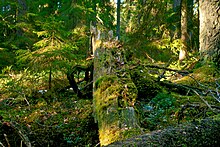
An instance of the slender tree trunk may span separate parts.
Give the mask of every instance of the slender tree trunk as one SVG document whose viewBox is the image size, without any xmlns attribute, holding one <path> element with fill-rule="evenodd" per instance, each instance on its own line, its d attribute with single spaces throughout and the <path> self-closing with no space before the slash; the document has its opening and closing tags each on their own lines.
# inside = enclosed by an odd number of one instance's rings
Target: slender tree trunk
<svg viewBox="0 0 220 147">
<path fill-rule="evenodd" d="M 120 10 L 121 0 L 117 0 L 117 26 L 116 35 L 118 39 L 119 41 L 120 39 Z"/>
<path fill-rule="evenodd" d="M 193 24 L 194 26 L 193 21 L 193 16 L 194 18 L 193 11 L 193 0 L 187 0 L 187 4 L 188 16 L 188 26 L 187 24 L 188 28 L 187 26 L 188 30 L 188 42 L 187 40 L 188 44 L 188 52 L 189 50 L 194 48 L 194 41 L 196 41 L 196 39 L 195 39 L 194 38 L 195 33 L 194 35 L 193 31 Z M 196 35 L 195 37 L 196 38 Z"/>
<path fill-rule="evenodd" d="M 148 19 L 149 13 L 151 10 L 153 6 L 150 5 L 154 2 L 153 1 L 149 2 L 151 3 L 147 9 L 148 9 L 146 13 L 145 12 L 142 12 L 146 10 L 144 8 L 146 4 L 146 0 L 140 0 L 138 5 L 137 9 L 141 10 L 138 15 L 137 22 L 138 20 L 138 25 L 142 24 L 141 23 L 141 20 L 143 16 L 144 16 L 143 20 L 144 20 Z M 144 15 L 143 15 L 144 13 L 146 14 Z"/>
<path fill-rule="evenodd" d="M 97 31 L 96 26 L 96 19 L 97 11 L 96 13 L 97 8 L 96 4 L 97 2 L 98 1 L 94 0 L 93 10 L 94 12 L 92 16 L 92 21 L 90 23 L 90 34 L 91 32 L 90 39 L 90 50 L 89 55 L 93 55 L 92 56 L 94 55 L 95 47 L 95 39 Z"/>
<path fill-rule="evenodd" d="M 220 1 L 216 0 L 201 0 L 199 1 L 200 21 L 200 38 L 199 36 L 200 47 L 199 52 L 200 50 L 201 57 L 204 61 L 208 61 L 207 60 L 215 62 L 219 67 L 220 65 Z"/>
<path fill-rule="evenodd" d="M 52 86 L 52 67 L 50 67 L 49 72 L 49 82 L 48 85 L 49 83 L 48 87 L 50 87 L 47 89 L 51 90 Z"/>
<path fill-rule="evenodd" d="M 26 1 L 24 0 L 18 0 L 18 7 L 19 5 L 18 11 L 18 15 L 21 16 L 25 14 L 28 8 L 27 7 Z"/>
<path fill-rule="evenodd" d="M 187 5 L 187 0 L 182 0 L 181 3 L 181 38 L 183 46 L 182 47 L 180 50 L 179 55 L 179 60 L 180 62 L 184 60 L 186 58 L 187 54 L 187 45 L 188 35 L 187 31 L 188 21 L 187 14 L 188 16 Z"/>
<path fill-rule="evenodd" d="M 177 18 L 178 18 L 178 22 L 182 21 L 181 20 L 181 8 L 180 10 L 181 6 L 180 8 L 181 4 L 181 0 L 173 0 L 173 11 L 174 11 Z M 175 27 L 174 30 L 171 31 L 171 42 L 176 39 L 179 39 L 180 37 L 180 33 L 181 27 L 180 23 L 176 23 L 174 27 Z"/>
</svg>

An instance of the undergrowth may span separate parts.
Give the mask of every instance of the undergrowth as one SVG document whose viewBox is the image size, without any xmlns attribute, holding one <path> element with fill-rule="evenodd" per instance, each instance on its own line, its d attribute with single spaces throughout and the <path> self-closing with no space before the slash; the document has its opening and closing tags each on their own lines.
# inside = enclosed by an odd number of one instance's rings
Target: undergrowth
<svg viewBox="0 0 220 147">
<path fill-rule="evenodd" d="M 3 144 L 8 144 L 15 147 L 23 141 L 23 146 L 25 143 L 18 132 L 22 130 L 22 134 L 28 136 L 30 143 L 34 146 L 93 146 L 98 144 L 98 131 L 97 124 L 94 122 L 92 106 L 92 100 L 84 99 L 78 99 L 72 90 L 66 90 L 61 92 L 54 89 L 50 91 L 41 89 L 44 88 L 41 83 L 42 75 L 37 78 L 37 75 L 30 74 L 27 70 L 18 74 L 13 73 L 8 69 L 8 73 L 4 72 L 5 78 L 1 78 L 0 108 L 0 142 Z M 14 77 L 11 78 L 6 75 L 13 74 Z"/>
</svg>

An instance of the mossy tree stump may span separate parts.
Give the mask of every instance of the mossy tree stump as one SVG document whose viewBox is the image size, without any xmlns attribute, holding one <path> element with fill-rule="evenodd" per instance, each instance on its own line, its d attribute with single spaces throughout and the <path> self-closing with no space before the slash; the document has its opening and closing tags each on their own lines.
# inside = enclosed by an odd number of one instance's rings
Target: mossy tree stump
<svg viewBox="0 0 220 147">
<path fill-rule="evenodd" d="M 113 142 L 124 139 L 132 135 L 141 133 L 138 127 L 136 118 L 133 106 L 135 102 L 137 95 L 137 89 L 130 76 L 127 70 L 126 65 L 126 61 L 124 56 L 124 52 L 119 43 L 115 41 L 108 41 L 101 44 L 97 48 L 94 55 L 94 65 L 93 82 L 94 80 L 93 89 L 93 97 L 94 113 L 95 119 L 98 123 L 99 131 L 99 137 L 101 146 L 107 145 Z"/>
</svg>

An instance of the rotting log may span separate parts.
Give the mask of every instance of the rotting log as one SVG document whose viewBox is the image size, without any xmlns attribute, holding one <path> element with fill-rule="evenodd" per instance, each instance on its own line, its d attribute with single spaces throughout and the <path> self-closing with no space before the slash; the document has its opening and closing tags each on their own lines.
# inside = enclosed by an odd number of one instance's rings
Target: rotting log
<svg viewBox="0 0 220 147">
<path fill-rule="evenodd" d="M 127 67 L 123 49 L 120 44 L 116 41 L 105 41 L 99 42 L 99 47 L 96 43 L 96 49 L 94 55 L 93 86 L 93 100 L 94 114 L 95 120 L 98 124 L 99 130 L 99 135 L 100 145 L 103 146 L 107 145 L 116 141 L 121 140 L 134 135 L 140 134 L 141 130 L 138 125 L 133 106 L 137 97 L 137 89 L 130 76 Z"/>
<path fill-rule="evenodd" d="M 217 116 L 213 118 L 209 118 L 198 121 L 196 121 L 179 125 L 176 127 L 170 127 L 164 130 L 160 130 L 152 132 L 151 133 L 139 136 L 135 136 L 132 138 L 125 140 L 113 143 L 113 144 L 108 145 L 108 147 L 121 147 L 121 146 L 125 147 L 129 146 L 129 147 L 133 146 L 137 147 L 150 146 L 161 146 L 165 147 L 180 146 L 200 147 L 207 146 L 219 146 L 220 142 L 220 115 L 217 115 Z"/>
</svg>

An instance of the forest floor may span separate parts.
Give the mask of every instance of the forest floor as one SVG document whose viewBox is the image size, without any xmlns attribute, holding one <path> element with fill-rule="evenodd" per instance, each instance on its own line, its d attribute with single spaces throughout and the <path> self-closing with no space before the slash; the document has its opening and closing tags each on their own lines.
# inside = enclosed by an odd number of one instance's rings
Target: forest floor
<svg viewBox="0 0 220 147">
<path fill-rule="evenodd" d="M 98 127 L 93 118 L 93 102 L 92 98 L 79 99 L 73 91 L 69 89 L 62 91 L 45 91 L 40 83 L 31 80 L 37 75 L 32 75 L 27 72 L 22 74 L 10 70 L 1 74 L 0 99 L 0 144 L 3 146 L 19 146 L 22 144 L 27 146 L 30 144 L 33 146 L 99 146 Z M 138 97 L 134 107 L 139 120 L 139 124 L 142 129 L 142 135 L 153 131 L 160 132 L 164 129 L 171 126 L 174 127 L 180 124 L 202 119 L 214 116 L 220 112 L 220 98 L 219 94 L 220 82 L 220 73 L 213 63 L 202 64 L 193 56 L 185 62 L 179 65 L 178 61 L 170 62 L 171 57 L 167 57 L 168 53 L 162 51 L 158 57 L 158 50 L 150 48 L 153 50 L 141 50 L 133 55 L 132 60 L 128 54 L 128 69 L 135 84 L 138 90 Z M 59 81 L 63 84 L 54 84 L 57 86 L 65 87 L 68 83 L 67 79 L 62 77 L 55 82 Z"/>
</svg>

